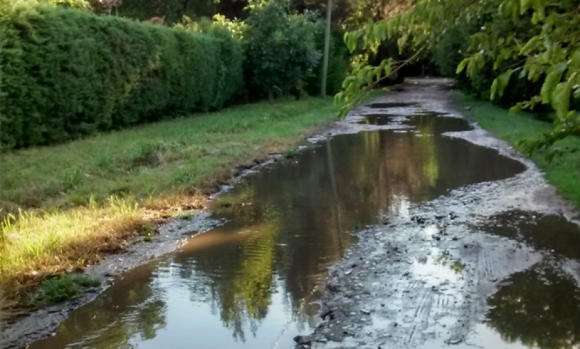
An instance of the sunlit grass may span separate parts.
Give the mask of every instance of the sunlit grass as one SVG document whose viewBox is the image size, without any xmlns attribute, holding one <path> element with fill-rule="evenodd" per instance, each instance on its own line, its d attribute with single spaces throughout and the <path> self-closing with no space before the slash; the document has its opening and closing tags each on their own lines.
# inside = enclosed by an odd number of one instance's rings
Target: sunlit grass
<svg viewBox="0 0 580 349">
<path fill-rule="evenodd" d="M 98 261 L 102 253 L 123 249 L 126 239 L 143 228 L 144 224 L 143 215 L 134 200 L 111 198 L 108 203 L 101 205 L 90 205 L 86 207 L 80 207 L 66 211 L 57 210 L 42 212 L 21 212 L 16 216 L 6 216 L 0 226 L 2 241 L 0 248 L 0 284 L 11 287 L 11 290 L 4 287 L 4 291 L 18 291 L 18 287 L 24 287 L 39 280 L 45 275 L 61 271 L 82 270 L 87 264 Z"/>
</svg>

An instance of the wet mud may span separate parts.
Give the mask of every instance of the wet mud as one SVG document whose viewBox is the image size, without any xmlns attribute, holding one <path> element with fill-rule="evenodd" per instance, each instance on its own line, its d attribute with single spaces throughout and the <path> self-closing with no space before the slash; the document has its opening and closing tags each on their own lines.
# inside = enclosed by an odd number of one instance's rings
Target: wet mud
<svg viewBox="0 0 580 349">
<path fill-rule="evenodd" d="M 176 251 L 111 278 L 111 285 L 89 303 L 69 313 L 51 337 L 31 343 L 30 348 L 250 348 L 255 349 L 286 348 L 522 348 L 533 346 L 544 349 L 569 348 L 580 345 L 579 321 L 580 311 L 580 229 L 567 219 L 575 213 L 545 181 L 532 162 L 516 154 L 507 145 L 459 116 L 450 103 L 449 80 L 420 80 L 350 112 L 347 118 L 311 140 L 312 145 L 289 157 L 278 157 L 256 171 L 249 171 L 235 186 L 227 187 L 212 200 L 209 216 L 172 226 L 182 238 Z"/>
<path fill-rule="evenodd" d="M 321 321 L 313 333 L 295 338 L 297 348 L 499 348 L 577 348 L 580 344 L 580 227 L 569 218 L 577 214 L 576 209 L 562 201 L 545 181 L 533 163 L 517 155 L 508 145 L 475 126 L 472 130 L 444 132 L 445 137 L 466 139 L 525 164 L 526 169 L 513 177 L 465 186 L 425 203 L 410 204 L 406 215 L 399 215 L 386 226 L 374 226 L 360 233 L 357 245 L 349 251 L 343 261 L 331 268 L 327 291 L 321 302 Z M 411 93 L 391 94 L 390 99 L 412 101 L 433 112 L 457 117 L 452 106 L 441 102 L 449 99 L 442 96 L 449 92 L 426 83 Z M 385 123 L 403 123 L 410 118 L 389 115 L 370 118 Z M 367 110 L 362 108 L 352 113 L 364 115 Z M 359 115 L 352 115 L 352 121 L 361 122 Z M 457 169 L 463 168 L 466 164 L 458 160 Z"/>
</svg>

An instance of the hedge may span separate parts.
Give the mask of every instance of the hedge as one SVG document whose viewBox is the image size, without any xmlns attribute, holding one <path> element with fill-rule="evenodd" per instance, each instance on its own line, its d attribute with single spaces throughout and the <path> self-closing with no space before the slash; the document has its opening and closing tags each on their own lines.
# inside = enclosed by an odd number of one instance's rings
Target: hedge
<svg viewBox="0 0 580 349">
<path fill-rule="evenodd" d="M 100 16 L 81 10 L 47 7 L 16 9 L 2 25 L 0 55 L 1 111 L 0 118 L 0 146 L 4 149 L 58 143 L 97 132 L 118 129 L 181 115 L 188 112 L 218 109 L 243 88 L 242 70 L 243 56 L 240 43 L 206 34 L 188 32 L 182 29 L 158 26 L 112 16 Z"/>
</svg>

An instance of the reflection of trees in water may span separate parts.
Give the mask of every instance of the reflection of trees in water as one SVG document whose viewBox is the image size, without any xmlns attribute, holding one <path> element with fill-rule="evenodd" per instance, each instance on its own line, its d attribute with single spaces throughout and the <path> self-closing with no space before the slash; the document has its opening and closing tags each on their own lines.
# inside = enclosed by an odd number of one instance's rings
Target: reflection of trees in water
<svg viewBox="0 0 580 349">
<path fill-rule="evenodd" d="M 395 215 L 409 203 L 427 200 L 446 193 L 450 189 L 483 180 L 493 179 L 511 167 L 492 150 L 474 146 L 464 141 L 432 136 L 432 124 L 427 122 L 417 126 L 420 136 L 411 133 L 371 132 L 333 138 L 329 143 L 312 151 L 302 152 L 292 159 L 282 161 L 268 170 L 253 175 L 217 200 L 214 212 L 219 216 L 228 219 L 229 223 L 209 233 L 219 235 L 225 242 L 215 249 L 194 251 L 187 258 L 195 259 L 195 263 L 182 263 L 184 268 L 194 268 L 197 279 L 208 283 L 213 303 L 225 326 L 232 329 L 236 338 L 243 340 L 246 327 L 255 332 L 260 320 L 265 317 L 271 301 L 273 274 L 277 274 L 289 297 L 285 299 L 298 322 L 306 323 L 311 320 L 302 307 L 315 300 L 327 276 L 327 267 L 337 262 L 353 240 L 351 233 L 357 227 L 377 223 L 377 214 Z"/>
<path fill-rule="evenodd" d="M 252 176 L 218 200 L 224 205 L 215 210 L 217 215 L 228 219 L 229 223 L 191 240 L 172 260 L 178 267 L 168 267 L 189 285 L 194 302 L 208 297 L 215 312 L 238 340 L 244 340 L 247 328 L 254 333 L 267 314 L 275 282 L 284 288 L 283 302 L 303 326 L 312 320 L 302 306 L 316 299 L 327 276 L 327 267 L 338 261 L 353 241 L 352 231 L 367 224 L 377 223 L 377 214 L 396 215 L 407 203 L 427 200 L 463 185 L 512 175 L 517 166 L 500 157 L 492 150 L 476 147 L 464 141 L 428 136 L 429 128 L 419 128 L 424 137 L 417 137 L 410 133 L 371 132 L 333 138 L 328 147 L 300 153 L 296 159 L 285 160 L 270 169 Z M 157 330 L 165 325 L 165 303 L 152 275 L 153 265 L 147 265 L 128 273 L 109 291 L 92 303 L 80 309 L 64 323 L 58 335 L 31 348 L 64 347 L 58 343 L 76 343 L 81 333 L 90 347 L 97 348 L 125 348 L 140 336 L 143 340 L 155 337 Z M 273 281 L 274 273 L 280 280 Z"/>
<path fill-rule="evenodd" d="M 165 314 L 166 308 L 161 289 L 152 282 L 152 273 L 155 266 L 151 264 L 139 267 L 123 278 L 116 281 L 115 287 L 108 290 L 93 302 L 78 309 L 68 318 L 63 321 L 58 330 L 56 336 L 32 344 L 29 348 L 38 349 L 64 347 L 72 343 L 96 349 L 121 348 L 133 348 L 131 342 L 140 337 L 143 340 L 154 338 L 158 330 L 166 326 Z"/>
<path fill-rule="evenodd" d="M 254 336 L 258 326 L 257 322 L 265 318 L 271 298 L 272 284 L 272 270 L 274 257 L 277 229 L 274 223 L 259 225 L 257 234 L 252 236 L 242 244 L 242 254 L 239 269 L 233 277 L 229 286 L 218 295 L 221 306 L 221 318 L 225 326 L 234 330 L 233 334 L 236 339 L 245 340 L 243 326 L 248 325 Z"/>
<path fill-rule="evenodd" d="M 543 349 L 570 349 L 577 348 L 580 343 L 580 287 L 574 279 L 558 270 L 553 266 L 546 264 L 512 275 L 508 280 L 509 284 L 503 287 L 487 301 L 491 308 L 487 316 L 488 320 L 488 325 L 500 333 L 503 339 L 508 342 L 521 341 L 525 346 Z"/>
<path fill-rule="evenodd" d="M 481 228 L 486 231 L 495 234 L 523 241 L 537 249 L 550 251 L 557 256 L 572 259 L 580 259 L 580 229 L 577 224 L 569 221 L 564 216 L 552 215 L 546 215 L 535 212 L 512 210 L 495 215 L 491 217 L 481 224 Z"/>
<path fill-rule="evenodd" d="M 406 150 L 394 160 L 391 156 L 384 156 L 384 134 L 366 132 L 364 136 L 352 138 L 347 142 L 331 141 L 326 148 L 317 148 L 316 152 L 306 152 L 299 155 L 297 160 L 284 161 L 270 171 L 256 174 L 219 199 L 216 213 L 230 220 L 232 225 L 222 228 L 233 232 L 249 230 L 256 231 L 242 244 L 242 251 L 235 259 L 235 270 L 231 270 L 231 279 L 221 279 L 213 288 L 214 299 L 218 300 L 221 318 L 226 326 L 233 328 L 235 337 L 243 339 L 243 327 L 255 328 L 256 321 L 263 318 L 270 302 L 273 270 L 283 278 L 283 284 L 290 295 L 288 299 L 290 308 L 296 313 L 319 295 L 327 273 L 327 267 L 340 259 L 344 251 L 352 242 L 351 232 L 355 226 L 374 223 L 380 207 L 391 205 L 393 193 L 387 191 L 394 170 L 399 170 L 401 178 L 413 178 L 415 188 L 430 184 L 437 178 L 433 137 L 407 137 L 401 142 Z M 312 318 L 298 312 L 297 319 L 306 323 Z M 211 270 L 211 265 L 205 265 L 200 271 Z M 403 189 L 399 196 L 406 195 Z M 215 263 L 209 259 L 205 262 Z M 405 144 L 410 141 L 416 144 Z M 418 171 L 423 173 L 411 174 Z"/>
</svg>

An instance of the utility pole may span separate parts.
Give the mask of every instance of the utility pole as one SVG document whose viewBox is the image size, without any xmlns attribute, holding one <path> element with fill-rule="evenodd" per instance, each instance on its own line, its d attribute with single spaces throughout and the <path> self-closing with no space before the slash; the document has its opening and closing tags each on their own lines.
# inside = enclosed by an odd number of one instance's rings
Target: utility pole
<svg viewBox="0 0 580 349">
<path fill-rule="evenodd" d="M 330 40 L 331 18 L 332 4 L 332 0 L 328 0 L 327 4 L 326 23 L 325 41 L 324 50 L 323 65 L 323 69 L 321 85 L 321 96 L 326 97 L 327 88 L 326 90 L 327 83 L 328 67 L 329 56 Z"/>
</svg>

